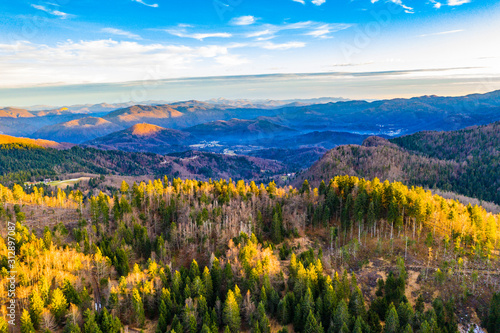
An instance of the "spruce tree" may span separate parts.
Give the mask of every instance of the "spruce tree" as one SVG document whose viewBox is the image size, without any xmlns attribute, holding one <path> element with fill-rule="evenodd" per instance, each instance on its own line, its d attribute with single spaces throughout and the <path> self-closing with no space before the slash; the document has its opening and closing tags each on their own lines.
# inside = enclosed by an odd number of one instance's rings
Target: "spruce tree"
<svg viewBox="0 0 500 333">
<path fill-rule="evenodd" d="M 225 325 L 229 328 L 231 332 L 235 333 L 239 332 L 241 322 L 239 306 L 232 290 L 229 290 L 227 294 L 226 300 L 224 305 L 223 314 L 223 321 Z"/>
<path fill-rule="evenodd" d="M 22 314 L 21 317 L 21 333 L 35 333 L 35 329 L 32 322 L 31 318 L 28 311 L 25 309 Z"/>
<path fill-rule="evenodd" d="M 62 322 L 66 314 L 67 309 L 68 305 L 66 298 L 63 293 L 61 289 L 57 288 L 58 289 L 55 289 L 52 295 L 52 298 L 50 306 L 51 311 L 55 318 L 58 323 Z"/>
<path fill-rule="evenodd" d="M 391 303 L 388 310 L 386 317 L 384 331 L 386 333 L 397 333 L 399 328 L 399 321 L 397 312 L 394 306 L 395 305 Z"/>
</svg>

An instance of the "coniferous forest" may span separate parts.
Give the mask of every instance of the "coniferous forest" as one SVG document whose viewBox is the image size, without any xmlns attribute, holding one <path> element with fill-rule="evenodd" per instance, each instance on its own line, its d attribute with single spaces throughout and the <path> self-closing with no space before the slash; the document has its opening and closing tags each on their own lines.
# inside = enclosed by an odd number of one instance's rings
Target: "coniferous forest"
<svg viewBox="0 0 500 333">
<path fill-rule="evenodd" d="M 500 272 L 498 258 L 500 218 L 478 206 L 465 206 L 453 200 L 447 200 L 419 187 L 407 187 L 401 183 L 339 176 L 313 187 L 306 181 L 298 188 L 231 180 L 202 181 L 161 178 L 145 183 L 122 183 L 119 188 L 89 196 L 74 188 L 52 191 L 36 186 L 26 190 L 17 184 L 10 188 L 0 186 L 0 220 L 15 231 L 15 240 L 1 242 L 2 299 L 6 302 L 9 271 L 17 270 L 18 326 L 21 332 L 119 332 L 123 330 L 152 332 L 456 332 L 480 325 L 490 332 L 500 332 Z M 0 332 L 8 332 L 8 316 L 1 316 Z M 16 264 L 12 268 L 9 253 L 13 246 L 16 250 Z"/>
</svg>

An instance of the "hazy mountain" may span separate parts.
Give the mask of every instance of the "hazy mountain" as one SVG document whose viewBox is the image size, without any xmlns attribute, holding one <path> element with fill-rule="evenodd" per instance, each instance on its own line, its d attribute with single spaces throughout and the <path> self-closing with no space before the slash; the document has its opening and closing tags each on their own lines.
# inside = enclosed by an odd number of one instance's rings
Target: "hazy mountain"
<svg viewBox="0 0 500 333">
<path fill-rule="evenodd" d="M 198 125 L 185 129 L 185 131 L 193 134 L 198 137 L 208 140 L 240 142 L 248 141 L 256 139 L 271 138 L 284 136 L 288 136 L 298 133 L 295 130 L 272 122 L 268 120 L 262 119 L 245 120 L 239 119 L 231 119 L 227 121 L 221 120 Z"/>
<path fill-rule="evenodd" d="M 298 105 L 302 106 L 304 105 L 319 104 L 336 102 L 341 101 L 347 101 L 348 99 L 332 97 L 321 97 L 323 98 L 300 99 L 283 100 L 259 99 L 254 100 L 252 99 L 237 99 L 233 100 L 221 98 L 208 100 L 205 102 L 213 104 L 221 105 L 250 108 L 276 108 L 281 107 L 287 105 Z"/>
<path fill-rule="evenodd" d="M 33 138 L 37 138 L 57 141 L 62 142 L 80 143 L 97 138 L 122 129 L 123 128 L 102 118 L 91 117 L 87 117 L 69 121 L 64 123 L 46 126 L 40 129 L 31 135 Z"/>
<path fill-rule="evenodd" d="M 4 108 L 0 109 L 0 118 L 26 118 L 35 117 L 35 115 L 24 109 L 22 109 L 7 107 L 8 108 Z"/>
<path fill-rule="evenodd" d="M 161 125 L 165 123 L 170 123 L 172 119 L 180 117 L 184 115 L 169 105 L 150 106 L 146 105 L 137 105 L 121 109 L 116 110 L 103 117 L 103 118 L 111 122 L 124 126 L 129 126 L 140 123 L 149 123 L 157 125 Z"/>
<path fill-rule="evenodd" d="M 102 149 L 116 149 L 126 151 L 143 151 L 164 154 L 184 150 L 189 150 L 189 145 L 195 142 L 194 136 L 189 133 L 177 130 L 164 128 L 154 125 L 142 123 L 133 126 L 127 129 L 109 134 L 105 136 L 86 142 L 85 145 L 93 146 Z"/>
<path fill-rule="evenodd" d="M 282 113 L 278 116 L 282 123 L 293 128 L 299 127 L 303 129 L 318 130 L 330 130 L 354 132 L 364 134 L 395 136 L 425 130 L 454 130 L 474 125 L 480 125 L 490 123 L 500 119 L 500 90 L 486 94 L 478 94 L 459 97 L 448 97 L 426 96 L 408 99 L 398 99 L 369 102 L 363 101 L 352 101 L 313 105 L 301 107 L 285 107 L 281 109 Z"/>
</svg>

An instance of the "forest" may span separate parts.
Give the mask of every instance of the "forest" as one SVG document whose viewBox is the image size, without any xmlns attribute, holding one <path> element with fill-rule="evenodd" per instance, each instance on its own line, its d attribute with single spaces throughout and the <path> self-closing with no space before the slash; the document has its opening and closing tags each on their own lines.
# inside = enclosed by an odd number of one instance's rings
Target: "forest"
<svg viewBox="0 0 500 333">
<path fill-rule="evenodd" d="M 145 183 L 123 183 L 116 191 L 88 196 L 78 189 L 50 191 L 35 187 L 26 190 L 18 185 L 0 187 L 0 218 L 2 226 L 15 225 L 15 240 L 0 243 L 2 304 L 8 303 L 7 279 L 14 267 L 17 274 L 16 294 L 18 305 L 16 320 L 21 332 L 120 332 L 123 328 L 139 332 L 441 332 L 473 331 L 477 324 L 492 332 L 500 332 L 500 290 L 498 252 L 500 236 L 500 218 L 478 206 L 465 206 L 453 200 L 447 200 L 419 187 L 407 187 L 401 183 L 339 176 L 314 188 L 306 181 L 298 188 L 231 180 L 203 181 L 161 178 Z M 44 224 L 39 220 L 59 210 L 74 217 Z M 8 332 L 8 312 L 4 304 L 0 324 L 0 332 Z M 17 255 L 15 267 L 10 266 L 8 253 L 14 247 Z M 381 262 L 386 263 L 378 271 L 372 268 Z"/>
</svg>

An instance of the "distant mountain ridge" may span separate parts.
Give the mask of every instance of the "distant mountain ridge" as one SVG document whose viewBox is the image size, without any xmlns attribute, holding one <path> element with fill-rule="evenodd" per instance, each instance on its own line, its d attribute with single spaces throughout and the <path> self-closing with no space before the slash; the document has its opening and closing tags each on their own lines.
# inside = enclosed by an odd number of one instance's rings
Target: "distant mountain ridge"
<svg viewBox="0 0 500 333">
<path fill-rule="evenodd" d="M 123 128 L 102 118 L 94 117 L 87 117 L 73 120 L 63 123 L 44 127 L 33 133 L 32 137 L 35 138 L 52 140 L 62 142 L 81 143 L 122 129 Z"/>
<path fill-rule="evenodd" d="M 285 126 L 280 125 L 265 119 L 256 119 L 250 120 L 233 118 L 229 120 L 219 120 L 198 125 L 185 129 L 185 131 L 202 138 L 210 140 L 225 141 L 232 141 L 236 142 L 247 141 L 258 139 L 279 137 L 288 136 L 299 133 L 297 131 Z"/>
</svg>

